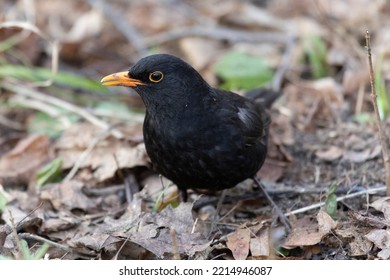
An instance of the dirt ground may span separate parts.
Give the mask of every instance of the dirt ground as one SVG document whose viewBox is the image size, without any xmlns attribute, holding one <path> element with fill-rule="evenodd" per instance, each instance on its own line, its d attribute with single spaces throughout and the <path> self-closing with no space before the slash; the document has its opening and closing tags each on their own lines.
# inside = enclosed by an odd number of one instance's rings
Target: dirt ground
<svg viewBox="0 0 390 280">
<path fill-rule="evenodd" d="M 197 1 L 161 0 L 107 1 L 99 0 L 77 1 L 4 1 L 0 4 L 0 258 L 11 259 L 39 258 L 60 259 L 390 259 L 390 201 L 386 195 L 384 159 L 372 102 L 365 35 L 370 32 L 377 97 L 388 149 L 390 96 L 386 91 L 390 77 L 390 4 L 385 0 L 256 1 Z M 142 57 L 153 53 L 170 53 L 188 61 L 214 87 L 224 87 L 231 83 L 233 91 L 243 94 L 248 89 L 240 77 L 229 78 L 217 65 L 236 53 L 268 65 L 272 78 L 261 86 L 283 91 L 282 95 L 272 106 L 268 158 L 258 174 L 270 195 L 289 220 L 292 228 L 288 232 L 262 194 L 250 179 L 222 193 L 189 192 L 189 202 L 179 202 L 177 187 L 154 171 L 143 145 L 142 126 L 145 109 L 138 95 L 127 88 L 104 88 L 99 82 L 104 75 L 127 69 Z M 232 72 L 241 73 L 237 61 Z"/>
</svg>

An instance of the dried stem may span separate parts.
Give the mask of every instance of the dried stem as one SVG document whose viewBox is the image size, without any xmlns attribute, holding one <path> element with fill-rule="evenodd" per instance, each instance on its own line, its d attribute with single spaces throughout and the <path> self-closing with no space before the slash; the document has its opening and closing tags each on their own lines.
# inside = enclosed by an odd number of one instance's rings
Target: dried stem
<svg viewBox="0 0 390 280">
<path fill-rule="evenodd" d="M 372 61 L 371 50 L 370 36 L 369 31 L 366 31 L 366 41 L 367 55 L 369 67 L 370 76 L 371 92 L 371 97 L 375 113 L 376 121 L 378 127 L 378 131 L 381 145 L 382 149 L 382 152 L 384 163 L 386 180 L 387 196 L 390 196 L 390 160 L 387 145 L 385 134 L 383 128 L 382 122 L 380 118 L 377 101 L 377 96 L 375 88 L 374 79 L 374 73 Z"/>
<path fill-rule="evenodd" d="M 109 124 L 100 119 L 96 117 L 88 111 L 80 107 L 66 101 L 53 96 L 47 95 L 40 92 L 31 88 L 10 83 L 1 83 L 0 87 L 8 90 L 22 96 L 26 97 L 58 107 L 62 108 L 70 112 L 72 112 L 82 117 L 94 125 L 101 128 L 105 130 L 110 130 L 111 134 L 115 137 L 119 139 L 124 137 L 122 132 L 115 128 L 111 129 Z"/>
<path fill-rule="evenodd" d="M 349 194 L 339 197 L 337 197 L 336 201 L 338 202 L 363 195 L 367 196 L 371 194 L 376 194 L 385 190 L 385 186 L 381 187 L 380 187 L 363 190 L 358 192 Z M 319 208 L 325 205 L 325 202 L 322 202 L 314 204 L 308 206 L 291 211 L 285 214 L 285 216 L 289 216 L 307 212 L 308 211 Z"/>
</svg>

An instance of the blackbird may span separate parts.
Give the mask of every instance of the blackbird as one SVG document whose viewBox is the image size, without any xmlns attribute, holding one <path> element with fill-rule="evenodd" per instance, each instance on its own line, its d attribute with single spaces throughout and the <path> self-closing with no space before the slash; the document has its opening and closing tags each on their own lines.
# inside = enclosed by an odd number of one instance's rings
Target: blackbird
<svg viewBox="0 0 390 280">
<path fill-rule="evenodd" d="M 234 187 L 238 183 L 248 178 L 254 178 L 264 162 L 267 152 L 267 143 L 270 118 L 264 106 L 265 102 L 256 102 L 232 92 L 214 88 L 209 85 L 193 67 L 177 57 L 166 54 L 158 54 L 144 57 L 127 71 L 115 73 L 104 77 L 100 82 L 106 86 L 124 86 L 133 88 L 141 97 L 146 107 L 146 113 L 143 128 L 144 141 L 147 152 L 155 169 L 161 174 L 175 183 L 181 192 L 183 201 L 187 201 L 187 189 L 193 189 L 220 190 Z"/>
</svg>

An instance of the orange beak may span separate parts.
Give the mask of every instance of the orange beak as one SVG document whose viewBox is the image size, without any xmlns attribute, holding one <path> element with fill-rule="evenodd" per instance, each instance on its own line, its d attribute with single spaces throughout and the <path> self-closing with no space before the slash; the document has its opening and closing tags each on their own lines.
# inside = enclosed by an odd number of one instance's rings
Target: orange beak
<svg viewBox="0 0 390 280">
<path fill-rule="evenodd" d="M 105 76 L 101 81 L 102 85 L 107 86 L 118 86 L 135 87 L 139 85 L 146 85 L 141 81 L 136 79 L 130 78 L 129 79 L 128 72 L 129 74 L 128 70 L 123 72 L 119 72 L 109 75 Z"/>
</svg>

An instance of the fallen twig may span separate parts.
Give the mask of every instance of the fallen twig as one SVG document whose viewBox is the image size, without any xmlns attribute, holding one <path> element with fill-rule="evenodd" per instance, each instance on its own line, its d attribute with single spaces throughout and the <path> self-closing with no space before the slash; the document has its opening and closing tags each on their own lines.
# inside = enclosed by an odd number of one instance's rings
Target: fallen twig
<svg viewBox="0 0 390 280">
<path fill-rule="evenodd" d="M 99 8 L 104 14 L 114 25 L 117 29 L 119 31 L 124 35 L 129 43 L 134 47 L 137 52 L 139 56 L 146 56 L 148 52 L 146 47 L 140 37 L 138 33 L 132 25 L 128 24 L 121 12 L 114 8 L 103 0 L 87 0 L 91 5 Z"/>
<path fill-rule="evenodd" d="M 29 239 L 41 242 L 46 243 L 53 247 L 55 247 L 67 252 L 71 252 L 72 250 L 69 246 L 63 245 L 56 242 L 52 241 L 48 239 L 34 234 L 28 233 L 19 233 L 18 236 L 21 239 Z"/>
<path fill-rule="evenodd" d="M 376 194 L 377 193 L 386 190 L 386 187 L 380 187 L 376 188 L 373 188 L 361 191 L 336 198 L 337 202 L 362 195 Z M 288 216 L 306 212 L 310 210 L 311 210 L 322 207 L 325 203 L 326 202 L 321 202 L 319 203 L 313 204 L 302 208 L 291 211 L 285 214 L 285 216 Z"/>
<path fill-rule="evenodd" d="M 192 26 L 188 27 L 178 28 L 142 39 L 143 45 L 150 47 L 187 37 L 203 37 L 218 40 L 225 40 L 233 42 L 251 42 L 255 43 L 264 42 L 269 42 L 287 44 L 292 36 L 295 40 L 295 37 L 281 32 L 259 32 L 238 30 L 222 27 L 196 26 Z"/>
<path fill-rule="evenodd" d="M 272 83 L 272 89 L 275 91 L 279 91 L 281 88 L 282 81 L 285 74 L 289 66 L 294 47 L 295 47 L 296 37 L 292 36 L 288 37 L 287 36 L 287 41 L 286 45 L 285 50 L 278 68 L 273 78 Z"/>
<path fill-rule="evenodd" d="M 106 130 L 105 130 L 101 133 L 95 138 L 93 140 L 83 152 L 82 152 L 70 171 L 64 179 L 63 181 L 66 182 L 70 181 L 76 174 L 86 159 L 91 153 L 98 143 L 108 136 L 110 133 L 110 129 Z"/>
<path fill-rule="evenodd" d="M 366 41 L 367 55 L 370 75 L 371 95 L 372 102 L 374 109 L 378 131 L 379 136 L 381 145 L 385 171 L 386 181 L 385 179 L 387 190 L 387 196 L 390 196 L 390 160 L 387 145 L 386 137 L 383 128 L 382 122 L 380 118 L 377 101 L 377 96 L 376 92 L 375 87 L 374 73 L 372 60 L 371 49 L 370 36 L 369 31 L 366 31 Z"/>
</svg>

